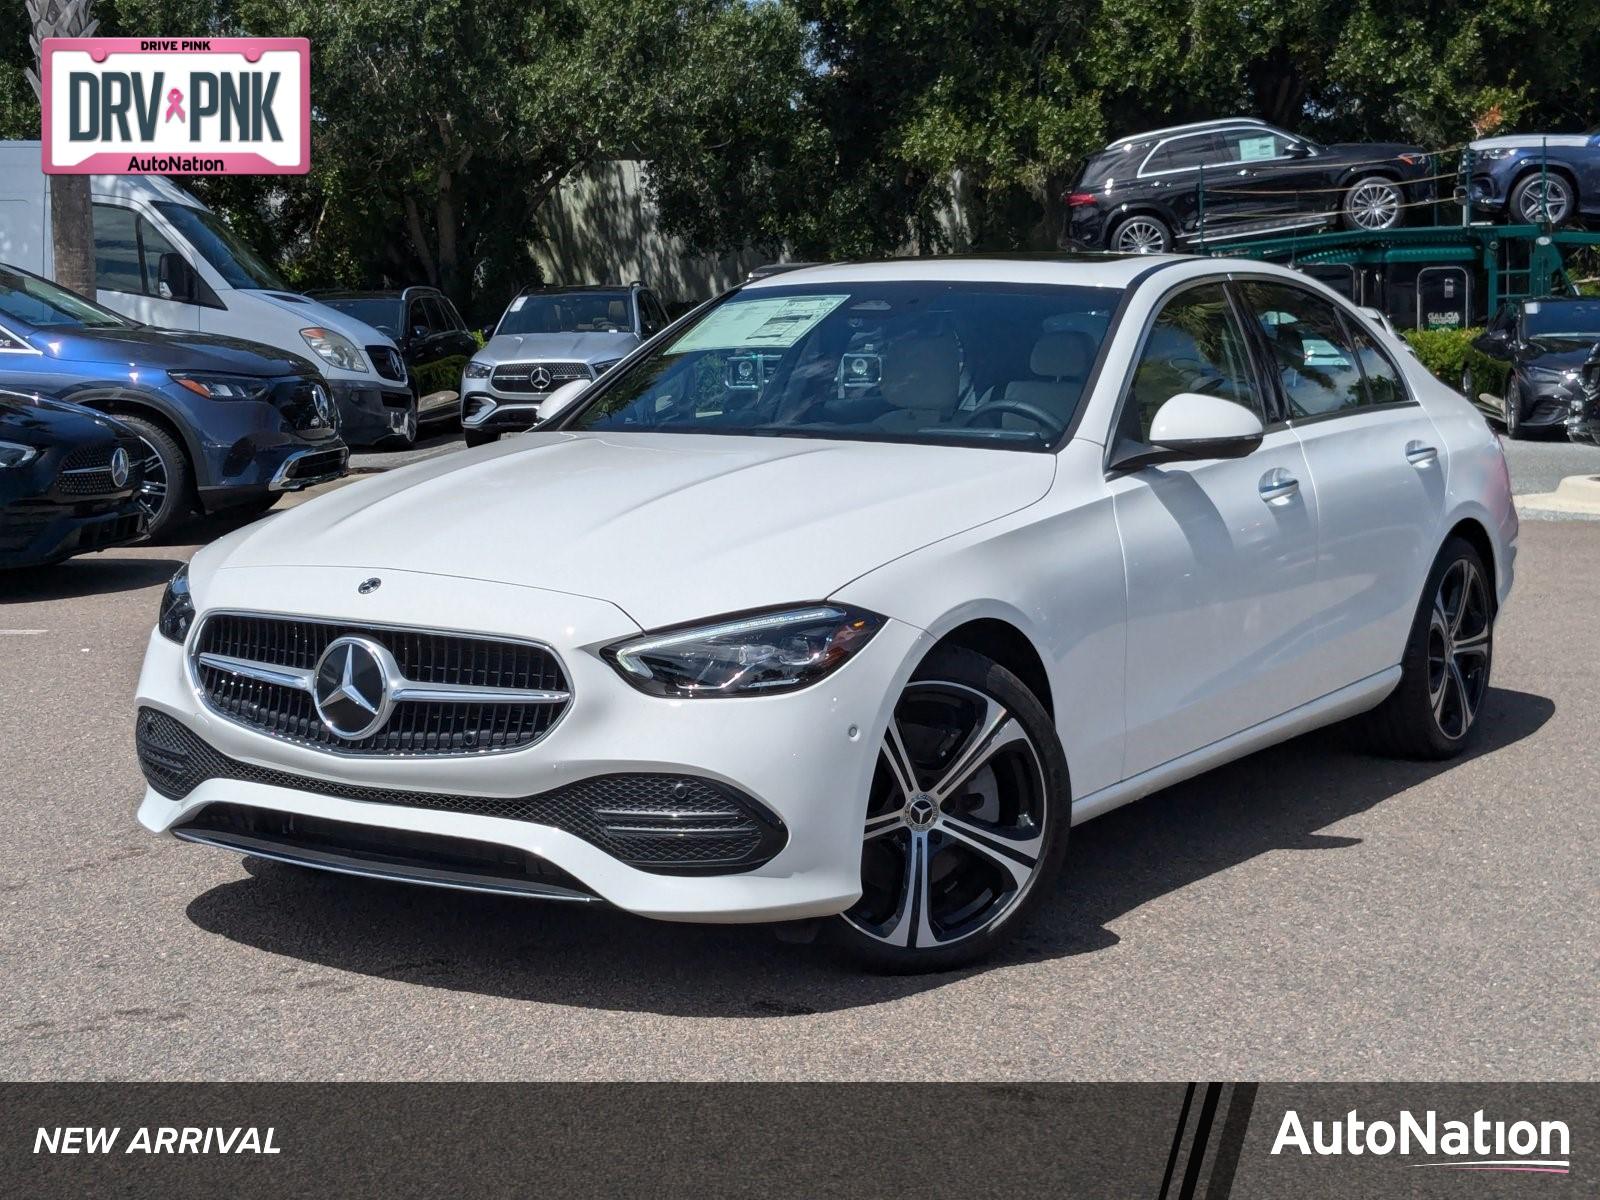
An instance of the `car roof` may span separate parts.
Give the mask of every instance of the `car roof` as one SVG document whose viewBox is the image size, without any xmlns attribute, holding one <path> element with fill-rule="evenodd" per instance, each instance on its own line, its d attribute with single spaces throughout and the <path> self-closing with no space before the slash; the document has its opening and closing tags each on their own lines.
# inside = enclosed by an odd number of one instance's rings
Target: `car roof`
<svg viewBox="0 0 1600 1200">
<path fill-rule="evenodd" d="M 523 295 L 575 293 L 608 291 L 617 292 L 647 287 L 643 283 L 636 281 L 629 283 L 589 284 L 563 285 L 559 284 L 535 284 L 524 287 L 518 294 Z"/>
<path fill-rule="evenodd" d="M 1126 135 L 1109 143 L 1105 149 L 1113 149 L 1136 143 L 1173 135 L 1242 126 L 1276 129 L 1266 121 L 1256 118 L 1237 117 L 1216 119 L 1167 127 Z"/>
<path fill-rule="evenodd" d="M 914 281 L 1065 284 L 1122 288 L 1156 265 L 1181 261 L 1217 261 L 1199 256 L 1095 253 L 1062 253 L 1058 254 L 910 257 L 871 262 L 827 264 L 803 267 L 747 282 L 741 289 L 747 291 L 815 284 Z"/>
</svg>

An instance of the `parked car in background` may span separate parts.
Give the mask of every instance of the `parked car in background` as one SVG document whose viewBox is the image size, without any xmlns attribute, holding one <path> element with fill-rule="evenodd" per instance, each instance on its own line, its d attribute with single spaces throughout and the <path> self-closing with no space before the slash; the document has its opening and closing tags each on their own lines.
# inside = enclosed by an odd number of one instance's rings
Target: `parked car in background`
<svg viewBox="0 0 1600 1200">
<path fill-rule="evenodd" d="M 1600 128 L 1577 134 L 1512 134 L 1481 139 L 1470 142 L 1471 158 L 1463 158 L 1464 184 L 1476 215 L 1498 216 L 1514 223 L 1548 224 L 1557 228 L 1580 216 L 1600 215 Z"/>
<path fill-rule="evenodd" d="M 1568 440 L 1600 446 L 1600 343 L 1597 344 L 1579 370 L 1579 379 L 1568 388 L 1568 413 L 1565 424 Z"/>
<path fill-rule="evenodd" d="M 403 359 L 416 403 L 415 425 L 422 426 L 458 419 L 460 408 L 460 384 L 463 368 L 479 345 L 449 298 L 436 288 L 417 286 L 398 290 L 319 290 L 308 293 L 316 300 L 369 325 L 394 341 Z M 392 435 L 386 410 L 351 406 L 341 405 L 342 434 L 350 444 L 372 444 Z"/>
<path fill-rule="evenodd" d="M 1508 437 L 1518 440 L 1536 431 L 1563 432 L 1571 409 L 1572 390 L 1580 381 L 1580 372 L 1600 339 L 1600 299 L 1570 298 L 1543 298 L 1523 301 L 1503 308 L 1473 344 L 1479 351 L 1508 363 L 1510 368 L 1501 394 L 1479 393 L 1469 395 L 1489 416 L 1503 423 Z M 1476 392 L 1469 381 L 1464 381 L 1468 393 Z"/>
<path fill-rule="evenodd" d="M 573 380 L 597 378 L 670 322 L 663 306 L 650 289 L 638 282 L 629 285 L 533 286 L 514 296 L 485 346 L 474 355 L 463 371 L 461 417 L 465 439 L 469 446 L 495 441 L 504 433 L 526 430 L 537 421 L 539 406 L 552 391 Z"/>
<path fill-rule="evenodd" d="M 246 508 L 263 511 L 283 493 L 344 474 L 349 451 L 337 433 L 337 413 L 324 380 L 310 361 L 262 345 L 217 335 L 144 327 L 28 272 L 0 265 L 0 387 L 66 400 L 113 415 L 139 440 L 142 471 L 140 494 L 152 536 L 159 535 L 189 511 Z"/>
<path fill-rule="evenodd" d="M 0 568 L 41 565 L 135 541 L 146 533 L 146 513 L 139 499 L 142 450 L 134 435 L 111 419 L 86 408 L 0 388 Z"/>
<path fill-rule="evenodd" d="M 1427 153 L 1421 147 L 1387 143 L 1321 144 L 1253 119 L 1235 118 L 1171 127 L 1122 137 L 1087 161 L 1067 196 L 1069 242 L 1087 248 L 1151 254 L 1186 247 L 1202 237 L 1236 237 L 1274 234 L 1336 225 L 1379 232 L 1405 223 L 1406 205 L 1434 198 Z"/>
<path fill-rule="evenodd" d="M 292 290 L 254 248 L 192 194 L 160 175 L 97 175 L 90 178 L 98 303 L 142 324 L 249 339 L 295 358 L 311 356 L 340 408 L 385 410 L 397 437 L 415 425 L 415 401 L 394 341 L 364 323 Z M 51 229 L 47 176 L 42 173 L 39 142 L 0 142 L 0 226 L 5 261 L 48 277 L 52 272 Z"/>
<path fill-rule="evenodd" d="M 1474 410 L 1336 294 L 1288 268 L 1231 259 L 1078 255 L 1068 260 L 945 258 L 822 266 L 759 279 L 724 296 L 602 378 L 553 395 L 547 424 L 513 444 L 442 457 L 340 489 L 199 551 L 162 598 L 137 689 L 136 742 L 147 785 L 137 818 L 152 833 L 334 871 L 565 901 L 603 901 L 643 916 L 704 922 L 806 921 L 880 969 L 945 971 L 994 951 L 1047 902 L 1073 911 L 1058 882 L 1073 825 L 1302 731 L 1351 717 L 1378 751 L 1426 760 L 1454 757 L 1507 711 L 1488 700 L 1496 613 L 1512 587 L 1518 528 L 1502 446 Z"/>
</svg>

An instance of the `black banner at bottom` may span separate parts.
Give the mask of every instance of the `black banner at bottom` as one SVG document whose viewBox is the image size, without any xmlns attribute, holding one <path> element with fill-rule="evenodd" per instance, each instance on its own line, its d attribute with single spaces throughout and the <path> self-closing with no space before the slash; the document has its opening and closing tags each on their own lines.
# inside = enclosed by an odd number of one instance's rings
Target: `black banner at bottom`
<svg viewBox="0 0 1600 1200">
<path fill-rule="evenodd" d="M 1047 1195 L 1194 1200 L 1230 1197 L 1568 1197 L 1596 1195 L 1600 1085 L 1283 1084 L 0 1084 L 0 1191 L 9 1196 L 159 1195 L 165 1198 L 287 1196 L 650 1196 L 982 1196 Z"/>
</svg>

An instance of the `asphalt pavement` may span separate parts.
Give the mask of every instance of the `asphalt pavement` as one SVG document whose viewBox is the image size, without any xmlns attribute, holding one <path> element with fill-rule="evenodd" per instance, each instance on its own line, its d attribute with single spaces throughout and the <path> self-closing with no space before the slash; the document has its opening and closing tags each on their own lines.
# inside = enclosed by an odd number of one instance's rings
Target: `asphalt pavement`
<svg viewBox="0 0 1600 1200">
<path fill-rule="evenodd" d="M 1498 627 L 1494 680 L 1474 752 L 1449 765 L 1396 762 L 1364 755 L 1337 731 L 1321 731 L 1144 800 L 1073 831 L 1067 874 L 1032 929 L 999 960 L 954 974 L 909 979 L 862 975 L 823 948 L 780 944 L 766 928 L 670 926 L 599 910 L 368 882 L 251 860 L 144 834 L 131 815 L 143 788 L 132 749 L 132 693 L 162 585 L 192 545 L 123 549 L 0 583 L 0 1077 L 8 1079 L 1521 1079 L 1594 1079 L 1600 1042 L 1600 815 L 1600 692 L 1594 648 L 1600 638 L 1600 527 L 1588 521 L 1525 524 L 1516 592 Z M 1537 443 L 1512 448 L 1517 491 L 1545 491 L 1569 452 L 1600 465 L 1600 449 Z M 227 523 L 195 525 L 190 538 L 216 537 Z"/>
</svg>

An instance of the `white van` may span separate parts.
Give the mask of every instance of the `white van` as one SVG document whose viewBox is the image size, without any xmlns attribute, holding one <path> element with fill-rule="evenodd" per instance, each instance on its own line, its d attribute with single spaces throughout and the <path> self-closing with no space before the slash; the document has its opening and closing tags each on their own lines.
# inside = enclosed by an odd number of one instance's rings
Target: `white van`
<svg viewBox="0 0 1600 1200">
<path fill-rule="evenodd" d="M 195 196 L 160 175 L 97 175 L 92 177 L 97 301 L 143 324 L 239 337 L 310 359 L 319 367 L 349 424 L 386 427 L 395 440 L 409 442 L 416 433 L 416 403 L 403 360 L 392 339 L 366 324 L 290 289 L 263 259 Z M 48 175 L 43 174 L 40 142 L 0 142 L 0 262 L 52 277 Z"/>
</svg>

